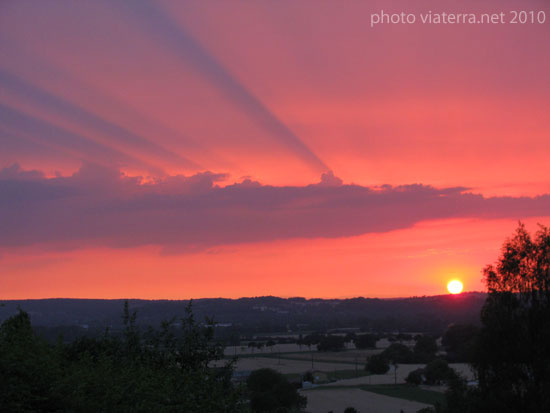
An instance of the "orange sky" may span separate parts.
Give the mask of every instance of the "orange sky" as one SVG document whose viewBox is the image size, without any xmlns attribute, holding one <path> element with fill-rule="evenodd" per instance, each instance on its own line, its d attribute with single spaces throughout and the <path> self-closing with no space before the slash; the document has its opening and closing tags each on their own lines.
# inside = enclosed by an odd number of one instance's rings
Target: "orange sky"
<svg viewBox="0 0 550 413">
<path fill-rule="evenodd" d="M 263 295 L 322 297 L 378 296 L 390 297 L 444 293 L 449 278 L 462 278 L 466 290 L 482 290 L 481 269 L 496 259 L 501 244 L 522 219 L 534 231 L 537 222 L 550 225 L 550 182 L 547 177 L 550 148 L 550 5 L 541 0 L 476 1 L 299 1 L 255 2 L 230 0 L 222 2 L 134 1 L 131 6 L 102 0 L 87 3 L 57 0 L 46 2 L 20 0 L 0 3 L 0 299 L 56 297 L 131 297 L 150 298 L 233 297 Z M 526 9 L 546 11 L 546 24 L 506 25 L 369 25 L 370 14 L 380 12 L 495 12 Z"/>
</svg>

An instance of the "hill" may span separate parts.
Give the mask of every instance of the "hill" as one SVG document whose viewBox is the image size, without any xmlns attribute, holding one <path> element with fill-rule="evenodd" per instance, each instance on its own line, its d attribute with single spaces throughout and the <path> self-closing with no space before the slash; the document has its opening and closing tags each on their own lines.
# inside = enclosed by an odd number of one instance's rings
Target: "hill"
<svg viewBox="0 0 550 413">
<path fill-rule="evenodd" d="M 447 295 L 415 297 L 395 299 L 382 299 L 372 298 L 328 299 L 282 298 L 269 296 L 234 299 L 212 298 L 193 300 L 193 310 L 198 321 L 211 316 L 223 328 L 241 333 L 260 333 L 322 331 L 344 328 L 358 328 L 364 331 L 405 331 L 428 332 L 443 331 L 450 323 L 479 323 L 479 311 L 485 300 L 486 294 L 474 292 L 455 296 Z M 124 299 L 107 300 L 97 299 L 41 299 L 37 300 L 5 300 L 0 307 L 0 321 L 4 320 L 21 308 L 30 314 L 34 326 L 49 328 L 64 326 L 87 330 L 111 328 L 118 329 L 121 325 L 121 316 Z M 161 321 L 183 315 L 188 300 L 144 300 L 130 299 L 129 304 L 131 311 L 136 311 L 138 324 L 158 326 Z"/>
</svg>

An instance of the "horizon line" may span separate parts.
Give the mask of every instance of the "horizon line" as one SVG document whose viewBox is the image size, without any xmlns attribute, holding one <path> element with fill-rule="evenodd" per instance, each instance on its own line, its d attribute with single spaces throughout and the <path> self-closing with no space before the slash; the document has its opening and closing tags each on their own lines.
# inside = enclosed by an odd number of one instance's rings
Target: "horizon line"
<svg viewBox="0 0 550 413">
<path fill-rule="evenodd" d="M 420 295 L 393 297 L 354 296 L 334 297 L 314 297 L 292 296 L 259 295 L 255 296 L 242 296 L 237 298 L 223 297 L 204 297 L 182 298 L 141 298 L 119 297 L 115 298 L 87 297 L 53 297 L 31 298 L 12 298 L 6 299 L 0 298 L 0 307 L 2 302 L 13 301 L 33 301 L 56 300 L 93 300 L 116 301 L 122 300 L 147 301 L 181 301 L 204 300 L 214 300 L 218 299 L 229 300 L 235 300 L 261 298 L 277 298 L 287 300 L 294 299 L 315 300 L 348 300 L 361 298 L 366 299 L 393 300 L 419 298 L 425 298 L 447 296 L 457 296 L 477 294 L 487 294 L 487 291 L 477 291 L 465 291 L 458 294 L 453 294 L 449 293 L 429 295 Z"/>
</svg>

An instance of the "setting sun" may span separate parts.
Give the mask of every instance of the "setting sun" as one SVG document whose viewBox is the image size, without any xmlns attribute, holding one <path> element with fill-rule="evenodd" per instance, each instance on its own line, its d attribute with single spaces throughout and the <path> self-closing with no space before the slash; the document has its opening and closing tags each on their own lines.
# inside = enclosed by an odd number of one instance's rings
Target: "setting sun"
<svg viewBox="0 0 550 413">
<path fill-rule="evenodd" d="M 457 280 L 452 280 L 448 282 L 447 287 L 448 291 L 452 294 L 457 294 L 461 293 L 463 289 L 463 285 L 461 281 Z"/>
</svg>

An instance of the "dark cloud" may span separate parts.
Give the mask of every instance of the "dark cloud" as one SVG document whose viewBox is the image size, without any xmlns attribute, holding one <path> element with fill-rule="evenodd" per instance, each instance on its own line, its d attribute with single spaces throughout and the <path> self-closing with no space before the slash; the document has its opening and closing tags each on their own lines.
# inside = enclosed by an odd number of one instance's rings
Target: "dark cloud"
<svg viewBox="0 0 550 413">
<path fill-rule="evenodd" d="M 485 197 L 467 192 L 464 188 L 438 188 L 422 185 L 367 187 L 343 184 L 335 177 L 325 175 L 321 183 L 299 187 L 278 187 L 262 185 L 249 179 L 224 187 L 216 184 L 227 176 L 209 172 L 188 176 L 173 176 L 156 182 L 143 184 L 138 178 L 128 177 L 116 170 L 89 164 L 70 177 L 46 178 L 38 172 L 26 172 L 15 166 L 0 171 L 0 246 L 25 246 L 37 244 L 67 248 L 90 246 L 126 247 L 144 245 L 159 245 L 171 250 L 192 251 L 221 245 L 298 238 L 335 238 L 406 228 L 424 220 L 462 217 L 522 219 L 531 216 L 546 216 L 550 210 L 550 196 L 526 197 Z"/>
</svg>

